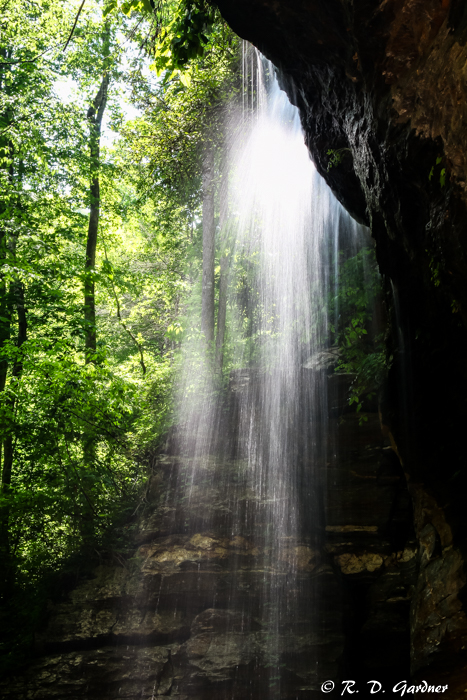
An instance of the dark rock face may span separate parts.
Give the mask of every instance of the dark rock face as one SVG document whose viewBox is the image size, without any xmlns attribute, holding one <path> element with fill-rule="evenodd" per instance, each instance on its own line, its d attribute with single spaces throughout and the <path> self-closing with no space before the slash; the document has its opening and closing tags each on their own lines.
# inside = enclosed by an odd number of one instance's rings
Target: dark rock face
<svg viewBox="0 0 467 700">
<path fill-rule="evenodd" d="M 423 551 L 429 552 L 434 538 L 433 553 L 422 555 L 412 614 L 412 669 L 421 678 L 428 673 L 450 679 L 450 698 L 464 697 L 467 662 L 464 644 L 467 626 L 464 610 L 467 520 L 464 503 L 467 484 L 463 438 L 467 421 L 467 376 L 465 364 L 467 301 L 466 116 L 467 8 L 463 0 L 288 0 L 280 3 L 269 0 L 218 0 L 217 4 L 234 31 L 257 46 L 279 69 L 282 82 L 292 101 L 299 106 L 309 149 L 317 168 L 349 212 L 369 225 L 376 242 L 377 258 L 385 280 L 392 330 L 387 349 L 393 357 L 383 414 L 408 479 L 415 506 L 415 526 Z"/>
<path fill-rule="evenodd" d="M 357 414 L 349 414 L 344 421 L 336 419 L 337 448 L 335 454 L 322 476 L 327 482 L 326 515 L 326 548 L 341 574 L 345 594 L 346 636 L 345 677 L 364 682 L 377 678 L 380 682 L 392 683 L 409 674 L 410 649 L 409 610 L 417 572 L 418 550 L 413 530 L 410 500 L 400 464 L 393 450 L 383 444 L 378 416 L 370 413 L 368 423 L 359 426 Z"/>
</svg>

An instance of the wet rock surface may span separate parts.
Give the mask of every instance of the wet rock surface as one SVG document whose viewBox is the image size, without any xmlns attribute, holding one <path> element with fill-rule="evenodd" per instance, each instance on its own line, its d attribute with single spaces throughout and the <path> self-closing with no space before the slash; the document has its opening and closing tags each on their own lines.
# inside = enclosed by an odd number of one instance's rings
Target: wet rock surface
<svg viewBox="0 0 467 700">
<path fill-rule="evenodd" d="M 320 683 L 349 675 L 364 680 L 377 674 L 385 678 L 399 677 L 408 667 L 409 605 L 416 578 L 417 549 L 413 538 L 409 500 L 402 486 L 400 464 L 384 443 L 377 414 L 367 414 L 368 422 L 360 426 L 355 413 L 334 420 L 330 431 L 329 462 L 302 467 L 315 470 L 323 497 L 319 532 L 312 543 L 305 534 L 285 538 L 268 552 L 270 540 L 261 536 L 262 503 L 256 494 L 245 491 L 241 478 L 242 460 L 225 463 L 220 482 L 208 476 L 220 468 L 214 457 L 207 458 L 192 489 L 193 498 L 175 502 L 174 475 L 182 476 L 188 467 L 186 459 L 176 455 L 159 455 L 148 488 L 150 501 L 136 534 L 134 555 L 123 566 L 101 564 L 62 600 L 51 602 L 46 626 L 37 633 L 35 659 L 23 676 L 12 679 L 0 691 L 2 699 L 71 698 L 99 699 L 172 697 L 182 699 L 262 698 L 273 689 L 279 698 L 321 698 Z M 229 514 L 234 498 L 256 515 L 254 536 L 233 533 Z M 272 631 L 264 621 L 265 585 L 278 587 L 278 627 Z M 208 531 L 196 528 L 207 518 L 217 526 Z M 290 600 L 298 601 L 299 618 L 290 614 Z M 271 660 L 277 656 L 276 667 L 271 671 Z"/>
</svg>

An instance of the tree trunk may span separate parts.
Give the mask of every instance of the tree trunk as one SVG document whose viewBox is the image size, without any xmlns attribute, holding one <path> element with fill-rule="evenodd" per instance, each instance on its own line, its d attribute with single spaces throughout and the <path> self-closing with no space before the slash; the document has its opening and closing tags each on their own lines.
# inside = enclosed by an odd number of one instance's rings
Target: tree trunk
<svg viewBox="0 0 467 700">
<path fill-rule="evenodd" d="M 9 543 L 9 516 L 7 508 L 3 507 L 0 510 L 0 558 L 3 563 L 1 568 L 2 572 L 0 579 L 0 602 L 4 602 L 8 598 L 7 589 L 9 589 L 8 583 L 10 579 L 8 562 L 10 546 Z M 3 276 L 0 276 L 0 323 L 0 349 L 10 337 L 10 330 L 9 313 L 10 313 L 6 282 Z M 0 391 L 3 392 L 5 387 L 8 368 L 8 363 L 6 359 L 0 360 Z M 4 467 L 5 459 L 3 445 L 3 441 L 0 437 L 0 466 L 2 485 L 2 491 L 4 491 L 3 481 L 6 476 Z M 4 230 L 0 232 L 0 259 L 5 259 L 6 255 L 6 234 Z"/>
<path fill-rule="evenodd" d="M 99 179 L 100 159 L 100 142 L 102 122 L 107 102 L 110 77 L 106 69 L 106 60 L 109 55 L 110 29 L 107 24 L 103 38 L 104 74 L 99 89 L 87 114 L 90 125 L 90 158 L 91 172 L 90 195 L 90 212 L 86 250 L 84 285 L 85 354 L 85 363 L 88 364 L 96 361 L 97 340 L 95 302 L 95 267 L 100 211 L 100 183 Z M 92 464 L 95 459 L 95 441 L 91 430 L 85 430 L 83 437 L 83 456 L 85 464 Z"/>
<path fill-rule="evenodd" d="M 214 150 L 211 143 L 207 148 L 204 155 L 202 184 L 203 190 L 203 262 L 202 285 L 202 305 L 201 328 L 207 347 L 212 347 L 214 339 L 214 273 L 215 251 L 215 229 L 214 206 Z"/>
<path fill-rule="evenodd" d="M 220 207 L 219 224 L 221 239 L 220 270 L 218 306 L 216 338 L 216 356 L 215 361 L 216 371 L 221 375 L 223 363 L 223 357 L 226 321 L 227 295 L 229 276 L 230 256 L 228 250 L 227 227 L 228 229 L 228 173 L 224 170 L 221 183 L 220 192 Z"/>
<path fill-rule="evenodd" d="M 90 132 L 91 181 L 90 188 L 90 212 L 86 251 L 84 287 L 85 305 L 84 315 L 85 321 L 85 359 L 86 363 L 93 361 L 97 348 L 95 302 L 95 287 L 94 276 L 100 209 L 100 186 L 99 177 L 100 155 L 100 141 L 102 120 L 106 105 L 109 77 L 106 73 L 102 80 L 101 85 L 92 105 L 87 114 L 91 127 Z"/>
<path fill-rule="evenodd" d="M 0 271 L 0 349 L 10 337 L 10 323 L 11 305 L 8 297 L 7 286 L 4 275 Z M 13 55 L 12 51 L 2 48 L 0 51 L 0 56 L 5 62 L 0 65 L 0 91 L 8 95 L 10 94 L 9 82 L 4 78 L 12 70 L 8 64 L 11 60 Z M 2 226 L 0 229 L 0 268 L 7 258 L 8 252 L 7 242 L 8 242 L 6 229 Z M 0 391 L 4 390 L 8 368 L 8 363 L 6 359 L 0 359 Z M 7 136 L 0 137 L 0 146 L 2 150 L 7 149 L 12 153 L 13 147 Z M 13 113 L 11 108 L 7 108 L 1 115 L 3 121 L 8 124 L 13 120 Z M 0 212 L 2 220 L 8 219 L 6 201 L 0 201 Z M 10 185 L 12 184 L 13 166 L 9 166 Z M 1 464 L 1 450 L 2 446 L 0 441 L 0 466 Z"/>
<path fill-rule="evenodd" d="M 3 603 L 9 598 L 13 581 L 13 569 L 11 565 L 9 530 L 9 506 L 6 500 L 0 509 L 0 561 L 2 562 L 0 578 L 0 599 Z M 11 330 L 11 321 L 13 301 L 14 283 L 8 286 L 4 275 L 0 273 L 0 349 L 2 349 L 10 338 Z M 11 482 L 11 463 L 9 447 L 12 437 L 8 435 L 3 441 L 0 437 L 0 485 L 2 496 L 9 489 Z M 13 262 L 15 257 L 17 236 L 8 235 L 7 229 L 2 227 L 0 231 L 0 267 L 5 262 Z M 8 371 L 8 361 L 5 357 L 0 362 L 0 392 L 4 392 Z M 0 212 L 3 218 L 9 219 L 7 199 L 0 202 Z M 12 143 L 2 139 L 1 146 L 8 149 L 12 157 L 14 152 Z M 14 188 L 14 174 L 13 163 L 9 167 L 9 185 Z M 3 113 L 3 117 L 10 121 L 13 115 Z M 0 89 L 5 89 L 3 82 L 3 76 L 0 76 Z"/>
<path fill-rule="evenodd" d="M 220 274 L 219 289 L 218 312 L 217 322 L 216 345 L 216 370 L 220 373 L 222 372 L 224 343 L 225 336 L 226 320 L 227 294 L 228 284 L 229 258 L 225 251 L 220 260 Z"/>
<path fill-rule="evenodd" d="M 18 317 L 18 327 L 17 348 L 20 349 L 23 344 L 27 339 L 27 320 L 24 302 L 24 289 L 22 283 L 18 282 L 13 285 L 12 293 L 17 311 Z M 2 489 L 8 488 L 11 484 L 11 478 L 13 458 L 13 438 L 11 435 L 6 438 L 4 446 L 4 461 L 2 473 Z M 16 383 L 20 380 L 23 369 L 23 362 L 20 354 L 18 354 L 13 365 L 11 376 L 11 384 Z M 13 392 L 10 403 L 11 411 L 14 411 L 16 392 Z"/>
<path fill-rule="evenodd" d="M 0 582 L 0 592 L 3 600 L 8 600 L 13 586 L 14 576 L 14 569 L 11 559 L 9 531 L 10 508 L 7 501 L 2 507 L 0 513 L 0 548 L 2 563 L 2 574 Z M 10 293 L 16 307 L 18 318 L 18 329 L 17 344 L 18 352 L 27 338 L 27 319 L 24 300 L 24 287 L 20 281 L 12 283 Z M 14 436 L 10 433 L 4 440 L 3 466 L 1 477 L 1 489 L 4 496 L 9 492 L 11 486 L 14 451 Z M 20 381 L 23 369 L 23 364 L 20 351 L 14 362 L 11 374 L 11 385 L 13 386 Z M 16 391 L 12 391 L 8 403 L 11 414 L 15 412 Z"/>
<path fill-rule="evenodd" d="M 4 276 L 0 274 L 0 349 L 10 337 L 10 323 L 9 319 L 10 309 L 6 283 Z M 0 392 L 4 390 L 8 368 L 8 363 L 6 359 L 0 359 Z M 0 261 L 5 260 L 7 256 L 7 243 L 5 230 L 0 230 Z M 0 450 L 1 448 L 1 440 L 0 442 Z M 1 455 L 0 462 L 1 464 Z"/>
</svg>

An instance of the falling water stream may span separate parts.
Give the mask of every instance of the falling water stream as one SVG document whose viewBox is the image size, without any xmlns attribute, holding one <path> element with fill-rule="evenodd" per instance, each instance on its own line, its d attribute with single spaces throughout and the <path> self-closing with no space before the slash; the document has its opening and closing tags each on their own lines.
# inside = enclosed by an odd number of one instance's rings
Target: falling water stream
<svg viewBox="0 0 467 700">
<path fill-rule="evenodd" d="M 208 584 L 209 575 L 200 566 L 196 585 L 204 605 L 222 625 L 215 652 L 231 664 L 233 682 L 228 686 L 221 684 L 213 697 L 271 700 L 304 697 L 316 686 L 320 661 L 320 637 L 327 622 L 320 611 L 320 588 L 312 582 L 321 569 L 320 542 L 321 504 L 315 481 L 317 467 L 326 463 L 334 446 L 329 434 L 328 415 L 332 407 L 323 355 L 329 354 L 330 325 L 337 321 L 327 313 L 327 300 L 334 290 L 339 231 L 344 230 L 357 241 L 359 228 L 343 210 L 313 166 L 305 145 L 298 112 L 280 89 L 272 66 L 251 51 L 248 60 L 248 79 L 254 87 L 255 100 L 246 92 L 228 156 L 228 211 L 220 238 L 229 263 L 227 322 L 224 363 L 229 369 L 228 387 L 223 387 L 204 354 L 203 341 L 195 332 L 185 341 L 183 369 L 181 373 L 178 445 L 179 464 L 170 496 L 180 504 L 175 513 L 184 532 L 219 561 L 221 584 Z M 302 685 L 288 687 L 292 672 Z"/>
</svg>

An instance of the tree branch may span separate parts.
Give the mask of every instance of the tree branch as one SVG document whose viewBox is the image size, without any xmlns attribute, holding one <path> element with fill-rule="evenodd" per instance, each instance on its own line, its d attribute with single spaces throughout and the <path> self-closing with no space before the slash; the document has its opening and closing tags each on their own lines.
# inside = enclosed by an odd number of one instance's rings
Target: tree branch
<svg viewBox="0 0 467 700">
<path fill-rule="evenodd" d="M 109 274 L 109 279 L 115 299 L 117 308 L 117 317 L 120 323 L 124 329 L 128 334 L 134 342 L 138 349 L 140 356 L 140 362 L 144 377 L 146 373 L 146 367 L 144 361 L 144 357 L 142 347 L 141 345 L 126 325 L 121 316 L 120 305 L 113 281 Z M 105 244 L 104 249 L 106 261 L 110 266 L 110 263 L 108 259 Z"/>
<path fill-rule="evenodd" d="M 61 45 L 59 44 L 48 48 L 33 58 L 24 60 L 14 61 L 1 61 L 0 65 L 17 65 L 30 63 L 34 63 L 36 60 L 55 48 Z M 65 52 L 71 40 L 84 4 L 86 0 L 82 0 L 82 2 L 79 8 L 76 16 L 70 33 L 64 47 L 63 46 L 62 52 Z"/>
<path fill-rule="evenodd" d="M 63 53 L 65 52 L 73 35 L 76 26 L 81 12 L 85 2 L 85 0 L 82 0 L 82 2 L 80 6 L 77 14 L 72 28 L 69 36 L 63 49 Z"/>
</svg>

